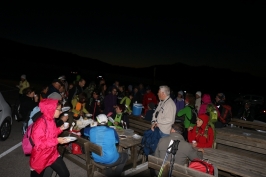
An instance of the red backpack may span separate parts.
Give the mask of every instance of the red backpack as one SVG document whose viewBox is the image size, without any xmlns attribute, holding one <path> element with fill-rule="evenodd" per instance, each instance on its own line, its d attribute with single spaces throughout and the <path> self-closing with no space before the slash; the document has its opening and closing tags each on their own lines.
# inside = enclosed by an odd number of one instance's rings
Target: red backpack
<svg viewBox="0 0 266 177">
<path fill-rule="evenodd" d="M 195 170 L 200 171 L 204 173 L 211 174 L 209 175 L 214 175 L 214 166 L 206 160 L 204 158 L 203 160 L 199 159 L 196 159 L 192 160 L 189 164 L 189 168 L 191 168 Z"/>
</svg>

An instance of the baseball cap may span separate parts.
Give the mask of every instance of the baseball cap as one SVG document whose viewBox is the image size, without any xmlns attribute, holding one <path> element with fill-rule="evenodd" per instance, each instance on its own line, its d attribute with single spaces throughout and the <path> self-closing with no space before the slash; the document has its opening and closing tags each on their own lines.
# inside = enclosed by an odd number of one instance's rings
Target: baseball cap
<svg viewBox="0 0 266 177">
<path fill-rule="evenodd" d="M 105 125 L 103 124 L 107 124 L 108 120 L 106 115 L 104 114 L 100 114 L 96 117 L 98 119 L 96 120 L 100 123 L 99 124 Z"/>
</svg>

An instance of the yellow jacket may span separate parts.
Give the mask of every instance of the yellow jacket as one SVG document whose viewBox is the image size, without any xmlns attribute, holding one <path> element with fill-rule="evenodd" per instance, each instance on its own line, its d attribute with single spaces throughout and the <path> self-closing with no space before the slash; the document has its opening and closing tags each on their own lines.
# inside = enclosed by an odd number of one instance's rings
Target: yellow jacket
<svg viewBox="0 0 266 177">
<path fill-rule="evenodd" d="M 28 81 L 26 80 L 22 81 L 19 82 L 19 87 L 20 91 L 19 89 L 19 94 L 23 94 L 23 90 L 28 87 L 30 87 L 30 85 Z"/>
</svg>

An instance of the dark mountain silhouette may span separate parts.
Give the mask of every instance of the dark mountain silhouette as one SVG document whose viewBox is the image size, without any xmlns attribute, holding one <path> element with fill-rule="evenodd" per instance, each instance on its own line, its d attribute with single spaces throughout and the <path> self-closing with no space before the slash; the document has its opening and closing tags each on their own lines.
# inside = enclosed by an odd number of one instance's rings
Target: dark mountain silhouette
<svg viewBox="0 0 266 177">
<path fill-rule="evenodd" d="M 74 79 L 75 75 L 71 75 L 71 71 L 76 71 L 89 80 L 93 80 L 98 74 L 103 75 L 110 83 L 116 79 L 125 83 L 137 84 L 141 82 L 147 85 L 156 85 L 166 84 L 172 87 L 170 88 L 194 90 L 199 89 L 209 91 L 230 91 L 234 90 L 242 92 L 262 92 L 266 89 L 261 86 L 266 79 L 262 78 L 256 77 L 248 73 L 244 73 L 234 72 L 229 69 L 220 68 L 216 68 L 208 66 L 198 66 L 200 67 L 191 66 L 181 63 L 177 63 L 170 65 L 154 65 L 149 67 L 139 68 L 134 68 L 112 65 L 96 59 L 82 57 L 74 54 L 51 49 L 23 44 L 6 39 L 0 38 L 0 49 L 1 65 L 0 78 L 15 79 L 19 80 L 20 75 L 24 73 L 32 80 L 42 80 L 49 81 L 61 75 L 67 75 L 68 78 Z"/>
</svg>

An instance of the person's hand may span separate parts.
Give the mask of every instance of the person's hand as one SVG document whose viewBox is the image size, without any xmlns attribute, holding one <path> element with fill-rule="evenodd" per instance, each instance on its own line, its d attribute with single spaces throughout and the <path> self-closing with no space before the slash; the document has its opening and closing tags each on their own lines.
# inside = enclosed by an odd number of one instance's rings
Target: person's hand
<svg viewBox="0 0 266 177">
<path fill-rule="evenodd" d="M 188 127 L 188 129 L 186 130 L 190 131 L 194 128 L 192 127 Z"/>
<path fill-rule="evenodd" d="M 151 130 L 154 131 L 154 129 L 157 125 L 157 123 L 153 123 L 151 126 Z"/>
<path fill-rule="evenodd" d="M 59 144 L 63 144 L 68 143 L 67 139 L 63 137 L 58 137 L 57 139 Z"/>
<path fill-rule="evenodd" d="M 34 101 L 37 102 L 38 102 L 38 98 L 39 99 L 38 95 L 35 94 L 34 97 Z"/>
<path fill-rule="evenodd" d="M 115 120 L 114 125 L 118 125 L 118 121 L 117 123 Z"/>
<path fill-rule="evenodd" d="M 204 153 L 204 149 L 203 148 L 200 148 L 197 150 L 201 152 Z"/>
</svg>

